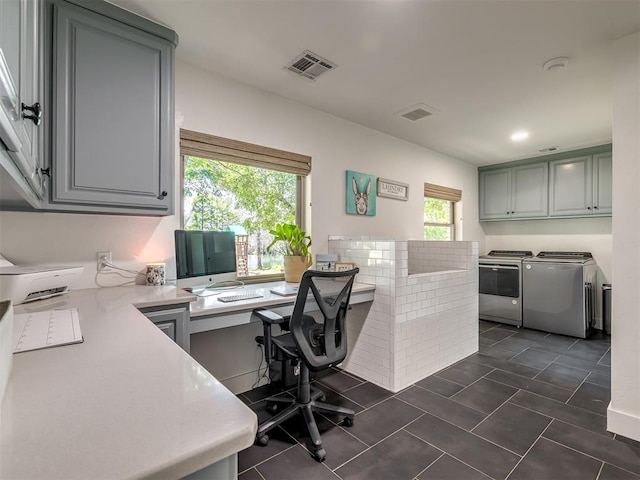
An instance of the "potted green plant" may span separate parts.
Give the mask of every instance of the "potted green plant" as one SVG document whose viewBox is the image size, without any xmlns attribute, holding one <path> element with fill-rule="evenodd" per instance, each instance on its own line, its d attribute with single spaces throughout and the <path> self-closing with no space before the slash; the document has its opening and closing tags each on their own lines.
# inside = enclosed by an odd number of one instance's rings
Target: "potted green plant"
<svg viewBox="0 0 640 480">
<path fill-rule="evenodd" d="M 277 224 L 274 229 L 270 230 L 270 234 L 274 237 L 272 241 L 267 248 L 267 251 L 271 251 L 275 244 L 282 242 L 285 248 L 284 259 L 285 282 L 299 283 L 304 271 L 312 264 L 312 257 L 310 251 L 310 247 L 312 243 L 311 237 L 297 225 L 293 224 Z"/>
</svg>

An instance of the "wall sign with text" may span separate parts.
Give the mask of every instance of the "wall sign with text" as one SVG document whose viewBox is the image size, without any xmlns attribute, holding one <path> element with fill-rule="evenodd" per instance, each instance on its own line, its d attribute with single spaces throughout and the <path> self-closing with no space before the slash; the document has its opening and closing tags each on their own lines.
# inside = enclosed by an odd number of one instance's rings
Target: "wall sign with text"
<svg viewBox="0 0 640 480">
<path fill-rule="evenodd" d="M 407 184 L 391 180 L 381 178 L 377 178 L 377 195 L 382 197 L 386 197 L 395 199 L 407 201 L 408 199 L 409 185 Z"/>
</svg>

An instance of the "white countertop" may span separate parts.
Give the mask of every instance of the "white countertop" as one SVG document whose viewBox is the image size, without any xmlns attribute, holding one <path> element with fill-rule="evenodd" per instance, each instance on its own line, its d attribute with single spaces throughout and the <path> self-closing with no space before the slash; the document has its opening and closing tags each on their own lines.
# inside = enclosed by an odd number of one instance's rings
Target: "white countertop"
<svg viewBox="0 0 640 480">
<path fill-rule="evenodd" d="M 147 477 L 178 478 L 203 468 L 253 444 L 257 422 L 256 415 L 135 308 L 189 302 L 195 297 L 171 287 L 128 286 L 124 287 L 77 290 L 66 295 L 15 307 L 15 313 L 77 306 L 84 343 L 15 354 L 13 368 L 0 416 L 0 479 L 60 479 L 135 478 Z"/>
</svg>

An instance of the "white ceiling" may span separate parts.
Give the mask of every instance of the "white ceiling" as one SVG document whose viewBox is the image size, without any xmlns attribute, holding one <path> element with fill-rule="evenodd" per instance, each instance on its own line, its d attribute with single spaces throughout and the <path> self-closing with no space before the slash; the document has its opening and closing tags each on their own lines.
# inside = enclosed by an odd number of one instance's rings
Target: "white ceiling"
<svg viewBox="0 0 640 480">
<path fill-rule="evenodd" d="M 478 165 L 482 165 L 541 155 L 539 149 L 558 145 L 560 151 L 610 142 L 611 138 L 613 40 L 640 30 L 640 0 L 316 0 L 112 0 L 112 2 L 174 29 L 181 39 L 175 55 L 180 60 L 277 94 L 368 127 Z M 310 82 L 282 68 L 306 48 L 336 63 L 339 67 Z M 396 114 L 421 103 L 437 109 L 437 113 L 414 123 Z M 541 65 L 558 55 L 571 58 L 568 67 L 560 71 L 545 71 Z M 528 130 L 529 138 L 516 144 L 509 137 L 515 130 Z"/>
</svg>

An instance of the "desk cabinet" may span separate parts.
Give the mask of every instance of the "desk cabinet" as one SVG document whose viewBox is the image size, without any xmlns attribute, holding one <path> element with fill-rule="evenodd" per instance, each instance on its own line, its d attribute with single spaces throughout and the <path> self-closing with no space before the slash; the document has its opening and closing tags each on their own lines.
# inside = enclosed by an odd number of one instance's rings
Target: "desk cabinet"
<svg viewBox="0 0 640 480">
<path fill-rule="evenodd" d="M 140 311 L 168 336 L 188 353 L 190 352 L 189 322 L 190 322 L 189 303 L 186 304 L 172 305 L 160 307 L 155 307 L 139 308 Z"/>
<path fill-rule="evenodd" d="M 524 165 L 493 170 L 481 171 L 479 175 L 480 185 L 480 220 L 547 217 L 548 167 L 546 162 L 536 164 Z"/>
</svg>

